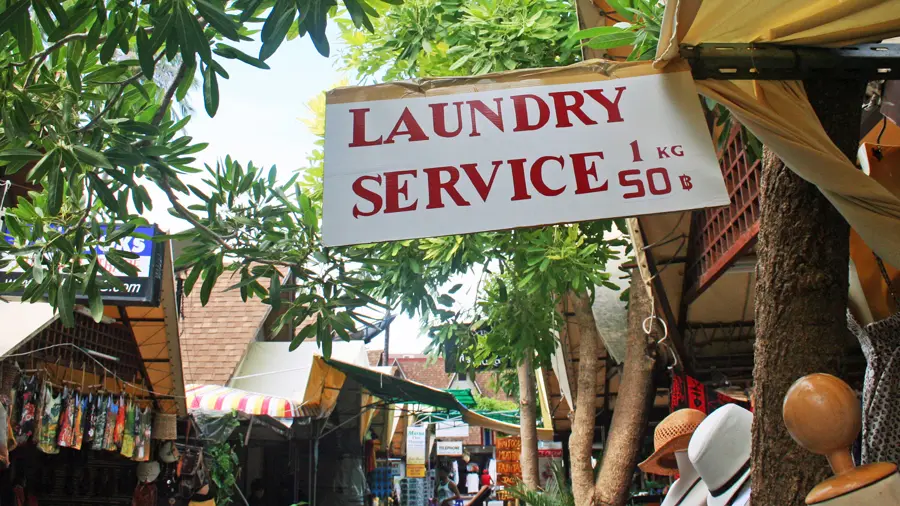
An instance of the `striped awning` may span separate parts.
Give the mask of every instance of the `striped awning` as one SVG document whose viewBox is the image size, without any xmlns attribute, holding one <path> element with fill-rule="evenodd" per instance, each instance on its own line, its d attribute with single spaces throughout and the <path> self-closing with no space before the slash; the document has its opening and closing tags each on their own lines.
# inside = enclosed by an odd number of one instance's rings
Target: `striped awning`
<svg viewBox="0 0 900 506">
<path fill-rule="evenodd" d="M 285 398 L 263 395 L 232 388 L 214 385 L 186 385 L 186 403 L 189 411 L 201 409 L 220 411 L 230 411 L 235 410 L 250 415 L 267 415 L 274 418 L 283 419 L 297 417 L 299 411 L 291 401 Z"/>
</svg>

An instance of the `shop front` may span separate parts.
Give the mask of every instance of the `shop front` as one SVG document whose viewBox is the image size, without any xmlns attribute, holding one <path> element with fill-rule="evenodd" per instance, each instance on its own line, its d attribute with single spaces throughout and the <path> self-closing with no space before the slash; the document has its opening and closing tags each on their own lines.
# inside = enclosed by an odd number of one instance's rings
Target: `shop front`
<svg viewBox="0 0 900 506">
<path fill-rule="evenodd" d="M 172 496 L 176 494 L 174 462 L 159 462 L 160 447 L 178 436 L 178 419 L 186 416 L 178 337 L 178 319 L 175 283 L 169 242 L 147 243 L 146 262 L 134 283 L 139 289 L 105 295 L 103 316 L 96 322 L 88 310 L 75 306 L 73 326 L 65 326 L 62 318 L 45 303 L 29 304 L 15 300 L 16 295 L 5 295 L 0 304 L 0 319 L 7 328 L 0 340 L 0 457 L 0 504 L 38 504 L 44 506 L 152 504 L 147 499 L 150 489 L 157 498 L 167 493 L 156 485 L 169 477 Z M 177 454 L 170 442 L 166 451 Z"/>
</svg>

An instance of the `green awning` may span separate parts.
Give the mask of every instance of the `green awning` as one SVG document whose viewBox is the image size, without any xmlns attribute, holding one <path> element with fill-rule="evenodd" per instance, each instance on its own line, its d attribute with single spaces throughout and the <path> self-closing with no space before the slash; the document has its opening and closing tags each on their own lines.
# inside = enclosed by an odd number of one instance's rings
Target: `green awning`
<svg viewBox="0 0 900 506">
<path fill-rule="evenodd" d="M 411 381 L 381 373 L 377 371 L 330 359 L 324 359 L 325 363 L 338 370 L 359 383 L 373 394 L 386 402 L 394 404 L 413 403 L 449 410 L 459 410 L 464 407 L 452 393 L 436 389 Z"/>
<path fill-rule="evenodd" d="M 459 412 L 463 420 L 470 425 L 488 428 L 504 434 L 518 435 L 520 431 L 519 426 L 490 418 L 470 409 L 457 399 L 452 393 L 432 388 L 422 384 L 399 378 L 368 368 L 316 356 L 313 361 L 318 360 L 342 373 L 359 384 L 373 395 L 390 404 L 419 404 L 447 410 Z M 542 440 L 553 440 L 553 429 L 538 427 L 538 438 Z"/>
<path fill-rule="evenodd" d="M 453 395 L 459 402 L 468 408 L 473 408 L 477 405 L 474 397 L 470 389 L 447 389 L 446 391 Z"/>
</svg>

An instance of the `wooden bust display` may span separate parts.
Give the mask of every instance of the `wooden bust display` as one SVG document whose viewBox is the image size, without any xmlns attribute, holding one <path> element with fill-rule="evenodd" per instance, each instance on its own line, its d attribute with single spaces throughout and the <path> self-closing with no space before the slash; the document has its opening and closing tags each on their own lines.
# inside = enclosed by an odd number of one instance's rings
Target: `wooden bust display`
<svg viewBox="0 0 900 506">
<path fill-rule="evenodd" d="M 836 377 L 826 374 L 812 374 L 797 380 L 788 391 L 783 404 L 783 417 L 788 431 L 794 440 L 809 451 L 826 457 L 835 475 L 815 487 L 806 497 L 806 504 L 825 506 L 876 505 L 885 506 L 900 505 L 900 477 L 895 464 L 877 463 L 859 467 L 855 467 L 849 450 L 861 429 L 861 408 L 857 396 L 845 382 Z"/>
</svg>

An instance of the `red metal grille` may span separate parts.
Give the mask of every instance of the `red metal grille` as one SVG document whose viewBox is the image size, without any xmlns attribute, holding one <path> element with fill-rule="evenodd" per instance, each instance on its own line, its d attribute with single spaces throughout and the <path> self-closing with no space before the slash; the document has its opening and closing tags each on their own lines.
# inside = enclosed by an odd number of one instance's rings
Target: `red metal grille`
<svg viewBox="0 0 900 506">
<path fill-rule="evenodd" d="M 719 155 L 720 166 L 730 198 L 730 204 L 724 207 L 695 211 L 692 216 L 692 255 L 686 273 L 688 301 L 693 300 L 707 288 L 755 243 L 759 227 L 759 187 L 761 175 L 761 160 L 750 163 L 752 158 L 748 151 L 742 128 L 733 127 L 727 143 Z"/>
</svg>

